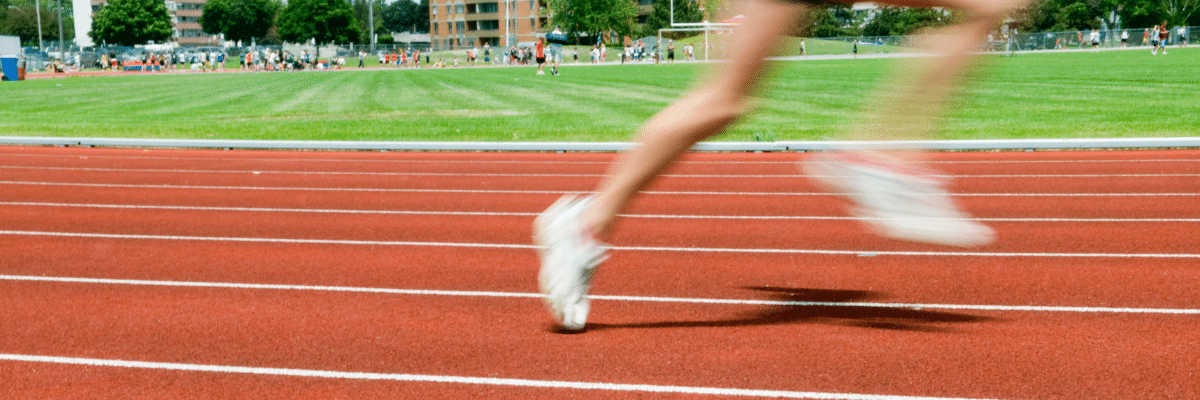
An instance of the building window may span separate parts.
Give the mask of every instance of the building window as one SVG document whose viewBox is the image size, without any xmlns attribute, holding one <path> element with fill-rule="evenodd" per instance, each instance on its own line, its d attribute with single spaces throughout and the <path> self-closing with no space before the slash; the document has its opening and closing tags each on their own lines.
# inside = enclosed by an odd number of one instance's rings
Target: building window
<svg viewBox="0 0 1200 400">
<path fill-rule="evenodd" d="M 455 23 L 456 29 L 459 33 L 465 30 L 465 22 L 463 21 L 458 21 L 456 22 Z"/>
<path fill-rule="evenodd" d="M 464 11 L 464 5 L 462 4 L 459 4 L 455 5 L 455 12 L 459 14 L 462 14 Z"/>
<path fill-rule="evenodd" d="M 477 30 L 499 30 L 499 25 L 498 20 L 486 20 L 484 21 L 478 21 Z"/>
<path fill-rule="evenodd" d="M 483 3 L 477 5 L 477 13 L 498 13 L 498 3 Z"/>
</svg>

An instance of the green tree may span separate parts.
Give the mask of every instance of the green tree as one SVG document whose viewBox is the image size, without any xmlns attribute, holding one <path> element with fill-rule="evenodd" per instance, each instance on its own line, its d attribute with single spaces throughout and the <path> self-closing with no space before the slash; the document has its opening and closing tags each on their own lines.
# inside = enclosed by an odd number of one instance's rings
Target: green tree
<svg viewBox="0 0 1200 400">
<path fill-rule="evenodd" d="M 1167 21 L 1170 26 L 1177 26 L 1187 23 L 1196 13 L 1198 7 L 1200 7 L 1200 0 L 1159 0 L 1159 7 L 1163 14 L 1163 20 Z"/>
<path fill-rule="evenodd" d="M 164 42 L 170 39 L 172 35 L 171 18 L 168 13 L 164 2 L 160 0 L 111 0 L 93 16 L 92 30 L 89 35 L 95 43 L 103 43 L 130 46 L 152 42 Z"/>
<path fill-rule="evenodd" d="M 1118 12 L 1121 17 L 1123 27 L 1130 28 L 1148 28 L 1161 22 L 1163 18 L 1158 10 L 1158 4 L 1156 0 L 1125 0 L 1119 5 Z"/>
<path fill-rule="evenodd" d="M 390 32 L 419 32 L 419 26 L 424 26 L 426 31 L 428 31 L 428 2 L 425 3 L 425 7 L 422 11 L 420 4 L 409 0 L 397 0 L 386 7 L 383 11 L 384 16 L 383 26 Z"/>
<path fill-rule="evenodd" d="M 811 23 L 806 27 L 801 27 L 799 34 L 802 36 L 821 37 L 860 36 L 861 32 L 860 26 L 861 20 L 849 6 L 816 7 L 810 10 L 808 19 Z"/>
<path fill-rule="evenodd" d="M 203 31 L 212 34 L 220 33 L 225 35 L 225 39 L 239 42 L 248 43 L 253 39 L 261 39 L 266 37 L 275 20 L 278 5 L 268 0 L 209 0 L 204 7 L 203 14 L 200 18 L 199 22 Z"/>
<path fill-rule="evenodd" d="M 8 17 L 10 2 L 9 0 L 0 0 L 0 34 L 9 35 L 11 34 L 8 31 L 10 26 L 8 21 L 9 19 Z"/>
<path fill-rule="evenodd" d="M 862 28 L 862 34 L 868 36 L 898 36 L 910 34 L 920 29 L 949 25 L 952 21 L 951 14 L 945 11 L 928 8 L 917 8 L 886 6 L 880 8 L 874 18 Z"/>
<path fill-rule="evenodd" d="M 36 46 L 38 42 L 38 11 L 33 0 L 0 0 L 0 35 L 18 36 L 23 46 Z M 47 42 L 52 41 L 57 42 L 59 33 L 58 28 L 57 3 L 49 1 L 42 1 L 40 11 L 42 30 L 42 39 Z M 65 38 L 74 38 L 74 27 L 73 20 L 69 7 L 62 10 L 63 16 L 63 34 Z M 69 2 L 64 2 L 63 7 L 70 6 Z"/>
<path fill-rule="evenodd" d="M 1066 31 L 1096 29 L 1100 26 L 1100 14 L 1097 9 L 1084 2 L 1076 2 L 1063 6 L 1056 15 L 1057 23 L 1050 29 L 1056 31 Z"/>
<path fill-rule="evenodd" d="M 300 43 L 307 42 L 311 40 L 320 45 L 335 43 L 353 43 L 359 40 L 358 22 L 354 16 L 350 4 L 343 0 L 290 0 L 287 6 L 280 12 L 278 26 L 280 38 L 286 42 Z"/>
<path fill-rule="evenodd" d="M 111 0 L 91 17 L 91 40 L 97 43 L 120 44 L 124 46 L 131 46 L 153 42 L 165 42 L 170 39 L 170 16 L 167 12 L 167 5 L 161 0 Z"/>
<path fill-rule="evenodd" d="M 637 15 L 637 8 L 632 0 L 547 0 L 545 12 L 550 14 L 550 24 L 560 26 L 565 33 L 582 33 L 589 36 L 598 37 L 610 33 L 620 36 L 628 36 L 634 34 L 634 21 Z"/>
<path fill-rule="evenodd" d="M 704 18 L 704 13 L 700 9 L 699 3 L 695 0 L 656 0 L 653 5 L 653 10 L 647 17 L 642 27 L 640 36 L 657 36 L 659 29 L 670 28 L 671 18 L 671 2 L 674 1 L 674 19 L 676 23 L 690 23 L 701 22 Z M 688 33 L 675 33 L 667 32 L 663 34 L 666 37 L 676 38 L 689 35 Z"/>
</svg>

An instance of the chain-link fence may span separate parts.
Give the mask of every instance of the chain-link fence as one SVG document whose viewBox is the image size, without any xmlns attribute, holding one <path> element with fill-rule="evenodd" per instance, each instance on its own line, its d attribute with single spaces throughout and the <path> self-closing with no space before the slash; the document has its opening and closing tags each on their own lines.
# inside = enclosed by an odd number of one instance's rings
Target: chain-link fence
<svg viewBox="0 0 1200 400">
<path fill-rule="evenodd" d="M 996 52 L 1058 50 L 1091 48 L 1093 44 L 1092 30 L 1082 31 L 1042 32 L 1029 33 L 1011 32 L 990 34 L 986 40 L 980 44 L 979 50 Z M 907 44 L 914 37 L 906 36 L 878 36 L 876 37 L 851 37 L 813 38 L 814 42 L 826 41 L 842 43 L 845 45 L 817 47 L 816 52 L 809 48 L 806 54 L 871 53 L 901 52 L 912 49 Z M 1158 40 L 1158 32 L 1151 32 L 1151 28 L 1119 29 L 1097 31 L 1099 47 L 1107 48 L 1151 46 L 1151 40 Z M 1174 46 L 1190 44 L 1200 33 L 1200 27 L 1185 27 L 1170 27 L 1164 46 Z"/>
<path fill-rule="evenodd" d="M 223 63 L 223 69 L 260 68 L 269 70 L 334 68 L 339 67 L 421 66 L 504 65 L 513 59 L 503 47 L 462 47 L 452 50 L 436 49 L 428 42 L 402 42 L 393 44 L 320 46 L 299 44 L 263 45 L 248 47 L 161 47 L 137 48 L 115 46 L 78 49 L 66 52 L 64 58 L 26 48 L 23 57 L 28 71 L 112 69 L 131 71 L 217 68 Z M 916 50 L 910 43 L 920 37 L 906 36 L 788 38 L 780 48 L 781 56 L 901 53 Z M 1013 31 L 992 34 L 980 43 L 979 51 L 994 52 L 1036 51 L 1092 48 L 1093 31 L 1082 31 L 1020 33 Z M 668 41 L 664 41 L 660 55 L 656 50 L 656 40 L 645 40 L 651 52 L 660 57 L 623 58 L 624 47 L 610 46 L 603 56 L 592 56 L 591 46 L 564 46 L 562 62 L 659 62 L 665 55 Z M 1159 36 L 1149 28 L 1098 30 L 1098 45 L 1103 48 L 1136 47 L 1150 46 Z M 682 38 L 675 41 L 677 61 L 720 59 L 724 49 L 717 33 L 709 43 L 696 38 Z M 1189 45 L 1200 35 L 1200 27 L 1172 27 L 1164 46 Z M 531 51 L 532 43 L 522 43 L 517 54 Z M 692 50 L 690 58 L 684 48 Z"/>
</svg>

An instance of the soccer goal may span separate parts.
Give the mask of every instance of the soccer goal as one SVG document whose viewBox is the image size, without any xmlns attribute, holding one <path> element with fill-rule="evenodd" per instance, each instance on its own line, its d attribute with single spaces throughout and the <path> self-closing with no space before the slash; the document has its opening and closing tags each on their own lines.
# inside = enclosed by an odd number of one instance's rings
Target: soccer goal
<svg viewBox="0 0 1200 400">
<path fill-rule="evenodd" d="M 704 23 L 684 24 L 674 24 L 672 28 L 663 28 L 658 30 L 658 36 L 656 50 L 659 60 L 662 60 L 664 55 L 663 36 L 664 32 L 695 32 L 704 31 L 704 36 L 703 49 L 704 55 L 704 61 L 709 61 L 709 55 L 711 47 L 710 33 L 724 34 L 729 32 L 740 24 L 732 23 L 716 23 L 702 22 Z"/>
</svg>

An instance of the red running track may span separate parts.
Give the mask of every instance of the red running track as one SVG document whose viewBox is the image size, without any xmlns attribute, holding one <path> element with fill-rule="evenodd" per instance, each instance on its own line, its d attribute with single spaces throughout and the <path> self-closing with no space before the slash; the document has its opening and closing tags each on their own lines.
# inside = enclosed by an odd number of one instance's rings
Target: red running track
<svg viewBox="0 0 1200 400">
<path fill-rule="evenodd" d="M 963 206 L 998 230 L 1000 242 L 973 250 L 919 245 L 874 238 L 854 220 L 840 219 L 842 203 L 811 186 L 796 167 L 804 154 L 694 154 L 676 167 L 633 206 L 618 228 L 612 257 L 596 280 L 592 329 L 581 335 L 555 334 L 533 290 L 537 263 L 528 239 L 531 219 L 563 192 L 589 190 L 613 156 L 608 154 L 401 153 L 214 151 L 0 147 L 0 235 L 6 246 L 0 261 L 0 393 L 6 398 L 665 398 L 781 397 L 890 399 L 905 396 L 941 398 L 1200 398 L 1196 339 L 1200 318 L 1200 151 L 935 153 L 931 165 L 951 176 Z"/>
</svg>

